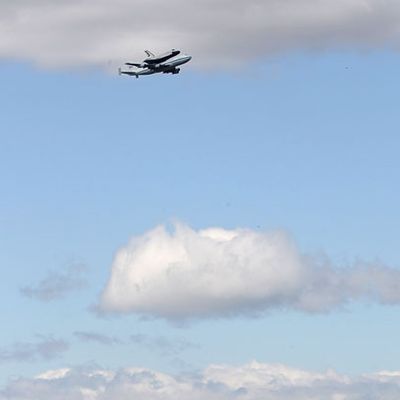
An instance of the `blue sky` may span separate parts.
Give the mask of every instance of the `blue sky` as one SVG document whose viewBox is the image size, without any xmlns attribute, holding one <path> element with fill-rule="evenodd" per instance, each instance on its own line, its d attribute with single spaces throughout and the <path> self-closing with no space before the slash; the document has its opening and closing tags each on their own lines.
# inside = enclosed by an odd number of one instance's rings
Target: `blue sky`
<svg viewBox="0 0 400 400">
<path fill-rule="evenodd" d="M 398 186 L 399 156 L 398 74 L 400 57 L 395 51 L 379 49 L 372 51 L 295 51 L 246 63 L 239 69 L 198 70 L 194 53 L 192 64 L 178 76 L 157 76 L 134 80 L 97 69 L 52 69 L 36 67 L 30 63 L 2 59 L 0 71 L 3 78 L 0 102 L 2 113 L 0 157 L 0 246 L 2 322 L 0 333 L 0 385 L 5 386 L 10 379 L 23 376 L 31 378 L 46 370 L 92 364 L 115 370 L 134 365 L 170 373 L 200 370 L 211 364 L 279 363 L 301 369 L 323 371 L 330 369 L 354 376 L 384 370 L 400 370 L 398 344 L 400 317 L 398 305 L 384 305 L 362 300 L 339 306 L 326 313 L 273 309 L 258 317 L 208 318 L 176 324 L 159 318 L 144 319 L 136 314 L 100 317 L 93 310 L 110 276 L 115 253 L 132 238 L 160 225 L 179 220 L 196 230 L 211 227 L 228 229 L 245 228 L 259 233 L 279 229 L 289 232 L 302 253 L 328 256 L 333 264 L 346 267 L 356 261 L 374 263 L 397 269 L 400 264 L 398 248 L 400 192 Z M 51 271 L 60 275 L 77 263 L 84 266 L 84 289 L 68 292 L 63 298 L 43 302 L 22 295 L 21 287 L 38 287 Z M 35 343 L 52 339 L 64 340 L 70 347 L 50 360 L 35 353 L 34 360 L 8 359 L 4 356 L 23 343 Z M 120 340 L 113 345 L 80 341 L 75 332 L 90 332 Z M 141 334 L 145 341 L 135 343 L 129 336 Z"/>
</svg>

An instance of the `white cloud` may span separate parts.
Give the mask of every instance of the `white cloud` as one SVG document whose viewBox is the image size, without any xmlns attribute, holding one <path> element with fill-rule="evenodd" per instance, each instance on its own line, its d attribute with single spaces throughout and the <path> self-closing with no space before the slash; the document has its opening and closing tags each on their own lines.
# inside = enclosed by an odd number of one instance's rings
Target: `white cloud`
<svg viewBox="0 0 400 400">
<path fill-rule="evenodd" d="M 149 48 L 160 52 L 173 47 L 183 48 L 194 56 L 193 63 L 199 67 L 231 67 L 264 57 L 293 50 L 316 50 L 338 48 L 365 49 L 389 46 L 397 49 L 400 36 L 400 4 L 398 0 L 251 0 L 244 1 L 226 0 L 171 0 L 167 2 L 160 0 L 116 0 L 111 2 L 106 0 L 38 0 L 34 2 L 26 0 L 4 1 L 0 2 L 0 57 L 27 60 L 48 66 L 106 66 L 110 61 L 118 63 L 127 58 L 142 57 L 142 49 Z"/>
<path fill-rule="evenodd" d="M 255 400 L 364 400 L 368 399 L 397 400 L 400 395 L 400 383 L 399 372 L 379 372 L 375 374 L 353 377 L 339 374 L 335 371 L 313 372 L 296 369 L 281 365 L 272 365 L 253 362 L 242 366 L 218 365 L 211 365 L 201 373 L 189 375 L 173 376 L 159 372 L 140 368 L 129 368 L 117 372 L 97 369 L 64 369 L 46 372 L 33 379 L 18 379 L 11 382 L 0 392 L 0 400 L 59 400 L 68 398 L 70 400 L 126 400 L 130 399 L 145 400 L 184 400 L 189 398 L 195 400 L 228 400 L 232 399 Z"/>
<path fill-rule="evenodd" d="M 38 380 L 55 380 L 59 379 L 64 378 L 70 373 L 71 369 L 67 368 L 62 368 L 62 369 L 46 371 L 38 375 L 35 379 Z"/>
<path fill-rule="evenodd" d="M 170 319 L 182 319 L 244 315 L 258 315 L 272 309 L 283 308 L 300 310 L 306 312 L 322 312 L 329 311 L 350 301 L 364 299 L 381 303 L 396 304 L 400 302 L 400 271 L 383 266 L 363 264 L 344 267 L 333 266 L 329 260 L 303 255 L 292 240 L 283 232 L 262 233 L 246 229 L 228 230 L 217 228 L 196 231 L 183 224 L 177 224 L 172 232 L 161 226 L 133 239 L 117 252 L 111 270 L 111 275 L 100 299 L 99 310 L 106 313 L 133 313 Z"/>
</svg>

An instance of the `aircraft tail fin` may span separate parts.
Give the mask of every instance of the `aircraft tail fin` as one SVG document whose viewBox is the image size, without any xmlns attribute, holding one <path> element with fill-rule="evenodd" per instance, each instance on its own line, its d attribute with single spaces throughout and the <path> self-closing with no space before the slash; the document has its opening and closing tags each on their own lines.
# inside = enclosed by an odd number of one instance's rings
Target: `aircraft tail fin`
<svg viewBox="0 0 400 400">
<path fill-rule="evenodd" d="M 152 51 L 146 50 L 145 49 L 145 53 L 146 53 L 148 57 L 155 57 L 154 53 L 150 52 Z"/>
</svg>

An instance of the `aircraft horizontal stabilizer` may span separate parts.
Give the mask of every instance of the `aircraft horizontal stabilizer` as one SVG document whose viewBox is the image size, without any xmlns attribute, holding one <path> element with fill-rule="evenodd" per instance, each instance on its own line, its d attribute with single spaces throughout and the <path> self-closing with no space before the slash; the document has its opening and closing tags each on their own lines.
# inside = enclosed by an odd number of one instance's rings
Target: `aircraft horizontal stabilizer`
<svg viewBox="0 0 400 400">
<path fill-rule="evenodd" d="M 134 66 L 140 68 L 142 67 L 142 64 L 140 63 L 127 63 L 129 62 L 125 63 L 125 65 L 132 66 Z"/>
<path fill-rule="evenodd" d="M 125 71 L 120 68 L 119 67 L 118 73 L 119 71 L 119 75 L 123 75 L 134 76 L 137 78 L 138 78 L 138 74 L 134 72 L 130 71 Z"/>
</svg>

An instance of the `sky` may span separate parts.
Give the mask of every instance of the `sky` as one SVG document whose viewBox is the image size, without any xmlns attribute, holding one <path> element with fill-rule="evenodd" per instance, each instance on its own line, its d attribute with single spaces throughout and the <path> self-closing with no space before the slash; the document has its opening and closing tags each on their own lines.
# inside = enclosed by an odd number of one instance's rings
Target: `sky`
<svg viewBox="0 0 400 400">
<path fill-rule="evenodd" d="M 0 94 L 0 272 L 1 325 L 0 334 L 0 400 L 31 400 L 192 399 L 350 400 L 399 399 L 400 389 L 400 322 L 399 187 L 398 84 L 400 7 L 395 1 L 361 0 L 233 1 L 159 2 L 93 0 L 19 2 L 0 2 L 0 72 L 3 79 Z M 179 47 L 194 58 L 178 75 L 157 75 L 132 79 L 115 73 L 123 61 L 141 61 L 147 48 L 157 53 Z"/>
</svg>

